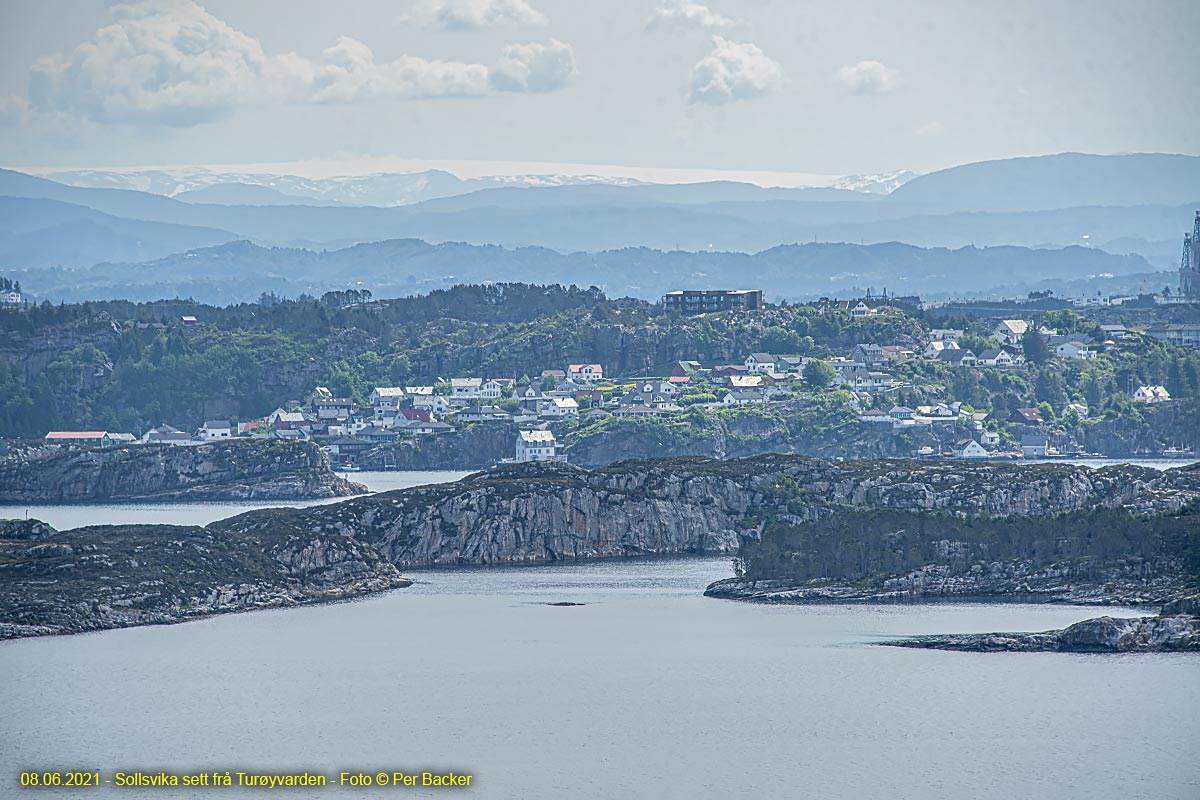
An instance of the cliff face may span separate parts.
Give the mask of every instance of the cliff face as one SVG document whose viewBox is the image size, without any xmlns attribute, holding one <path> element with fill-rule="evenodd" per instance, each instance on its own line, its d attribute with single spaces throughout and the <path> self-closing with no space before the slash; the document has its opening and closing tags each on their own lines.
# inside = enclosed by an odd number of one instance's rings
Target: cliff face
<svg viewBox="0 0 1200 800">
<path fill-rule="evenodd" d="M 735 551 L 743 539 L 757 539 L 764 521 L 782 513 L 795 520 L 815 520 L 844 505 L 999 516 L 1049 515 L 1081 509 L 1142 503 L 1171 508 L 1200 493 L 1200 474 L 1166 473 L 1134 467 L 1115 467 L 1097 470 L 1064 465 L 938 464 L 897 461 L 832 463 L 798 456 L 770 455 L 731 461 L 691 458 L 625 462 L 591 472 L 559 464 L 521 465 L 477 474 L 455 483 L 387 493 L 299 511 L 304 529 L 349 536 L 377 547 L 398 566 L 516 563 L 653 554 Z M 263 509 L 211 525 L 236 532 L 273 519 L 279 512 Z"/>
<path fill-rule="evenodd" d="M 104 526 L 57 532 L 40 521 L 7 520 L 0 523 L 0 638 L 73 632 L 139 625 L 172 623 L 210 614 L 324 601 L 410 585 L 389 562 L 371 548 L 344 537 L 315 535 L 271 526 L 239 535 L 217 534 L 196 526 Z"/>
<path fill-rule="evenodd" d="M 779 526 L 825 525 L 868 509 L 939 519 L 949 532 L 861 544 L 835 536 L 813 544 L 815 563 L 838 566 L 856 583 L 897 580 L 882 587 L 896 596 L 848 599 L 893 599 L 922 596 L 911 589 L 942 586 L 944 596 L 970 594 L 949 590 L 986 579 L 1008 596 L 1025 595 L 1037 574 L 1061 583 L 1064 575 L 1101 603 L 1106 582 L 1117 576 L 1127 591 L 1120 600 L 1153 599 L 1177 588 L 1182 578 L 1180 541 L 1193 523 L 1179 511 L 1170 531 L 1127 511 L 1172 512 L 1200 494 L 1200 469 L 1160 471 L 1126 466 L 1097 470 L 1066 465 L 951 464 L 892 461 L 834 463 L 798 456 L 772 455 L 736 460 L 689 458 L 625 462 L 591 472 L 563 464 L 526 464 L 478 473 L 455 483 L 419 487 L 301 509 L 261 509 L 201 527 L 118 526 L 54 533 L 41 523 L 14 521 L 0 526 L 0 625 L 0 635 L 21 635 L 180 620 L 192 615 L 348 596 L 403 584 L 396 567 L 528 563 L 680 553 L 732 553 L 770 539 Z M 1071 514 L 1098 514 L 1151 526 L 1152 536 L 1080 535 L 1086 524 L 1060 536 L 1059 521 Z M 960 534 L 993 518 L 1011 518 L 1008 533 Z M 1079 562 L 1066 573 L 1053 559 L 1060 551 Z"/>
<path fill-rule="evenodd" d="M 0 503 L 61 503 L 144 500 L 225 500 L 312 499 L 346 496 L 365 492 L 365 488 L 337 476 L 331 470 L 323 452 L 312 442 L 286 442 L 270 440 L 251 440 L 178 447 L 140 444 L 112 448 L 68 451 L 36 459 L 12 458 L 0 462 Z"/>
</svg>

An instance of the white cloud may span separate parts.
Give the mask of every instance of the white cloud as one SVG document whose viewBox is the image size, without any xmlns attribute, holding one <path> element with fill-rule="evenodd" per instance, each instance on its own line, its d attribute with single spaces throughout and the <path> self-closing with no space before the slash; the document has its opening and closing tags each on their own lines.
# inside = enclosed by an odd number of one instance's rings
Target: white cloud
<svg viewBox="0 0 1200 800">
<path fill-rule="evenodd" d="M 406 21 L 447 30 L 468 30 L 509 26 L 543 26 L 549 23 L 547 17 L 535 8 L 526 0 L 421 0 L 405 17 Z"/>
<path fill-rule="evenodd" d="M 714 35 L 712 52 L 693 67 L 690 87 L 689 102 L 722 105 L 767 94 L 778 89 L 782 81 L 782 69 L 778 62 L 765 55 L 762 50 L 752 43 L 739 43 Z"/>
<path fill-rule="evenodd" d="M 548 45 L 533 43 L 522 45 L 511 45 L 506 48 L 501 59 L 492 67 L 490 75 L 491 85 L 496 89 L 502 91 L 533 92 L 547 92 L 563 87 L 577 72 L 573 48 L 568 44 L 552 39 Z"/>
<path fill-rule="evenodd" d="M 190 1 L 154 5 L 145 3 L 113 7 L 114 22 L 98 30 L 92 39 L 77 46 L 70 54 L 39 58 L 32 66 L 29 94 L 31 108 L 41 112 L 70 111 L 99 122 L 154 122 L 175 125 L 186 125 L 219 119 L 230 114 L 238 98 L 246 97 L 270 78 L 273 66 L 258 41 L 233 28 Z"/>
<path fill-rule="evenodd" d="M 312 69 L 309 98 L 315 102 L 335 103 L 378 98 L 409 98 L 483 95 L 488 92 L 488 68 L 480 64 L 430 61 L 412 56 L 401 56 L 389 62 L 377 62 L 369 46 L 350 37 L 340 37 L 335 45 L 322 52 L 320 61 Z"/>
<path fill-rule="evenodd" d="M 902 83 L 902 79 L 898 72 L 877 61 L 868 60 L 841 67 L 835 75 L 835 80 L 847 91 L 853 94 L 883 94 L 892 91 Z"/>
<path fill-rule="evenodd" d="M 378 61 L 368 45 L 344 35 L 314 60 L 290 53 L 267 55 L 258 40 L 228 25 L 192 0 L 166 0 L 113 7 L 114 21 L 69 53 L 40 58 L 32 65 L 28 99 L 29 112 L 43 115 L 61 113 L 95 122 L 186 126 L 223 119 L 245 105 L 274 101 L 336 103 L 372 99 L 481 96 L 496 91 L 544 92 L 559 88 L 576 72 L 572 47 L 560 42 L 508 46 L 493 69 L 482 63 L 444 62 L 403 55 L 389 61 Z M 0 103 L 0 117 L 27 116 L 23 108 L 8 100 Z M 487 5 L 511 9 L 529 8 L 522 0 L 497 0 Z"/>
<path fill-rule="evenodd" d="M 654 10 L 646 25 L 646 30 L 669 29 L 684 29 L 689 28 L 707 30 L 712 30 L 734 26 L 734 21 L 715 12 L 703 5 L 689 0 L 676 0 Z"/>
<path fill-rule="evenodd" d="M 916 127 L 913 131 L 920 136 L 936 136 L 945 133 L 945 126 L 938 120 L 927 122 Z"/>
</svg>

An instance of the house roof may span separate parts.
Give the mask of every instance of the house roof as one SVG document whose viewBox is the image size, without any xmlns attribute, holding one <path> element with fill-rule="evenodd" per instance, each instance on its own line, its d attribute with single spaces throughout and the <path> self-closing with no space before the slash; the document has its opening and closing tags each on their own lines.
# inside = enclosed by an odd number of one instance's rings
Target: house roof
<svg viewBox="0 0 1200 800">
<path fill-rule="evenodd" d="M 748 358 L 752 358 L 758 362 L 774 362 L 777 360 L 775 356 L 769 353 L 757 352 L 749 354 Z"/>
<path fill-rule="evenodd" d="M 554 443 L 555 439 L 554 434 L 548 430 L 523 430 L 519 432 L 520 439 L 528 443 Z"/>
<path fill-rule="evenodd" d="M 403 397 L 405 394 L 405 390 L 401 387 L 375 387 L 373 394 L 379 397 Z M 429 388 L 432 392 L 432 387 Z"/>
<path fill-rule="evenodd" d="M 108 433 L 104 431 L 49 431 L 45 438 L 52 440 L 69 440 L 73 439 L 94 440 L 98 440 L 104 438 Z"/>
<path fill-rule="evenodd" d="M 938 360 L 950 362 L 957 362 L 968 358 L 975 359 L 974 355 L 969 349 L 953 348 L 947 348 L 939 351 L 937 356 Z"/>
<path fill-rule="evenodd" d="M 231 423 L 227 420 L 210 420 L 205 422 L 203 427 L 206 429 L 218 429 L 231 428 Z"/>
<path fill-rule="evenodd" d="M 483 380 L 480 378 L 451 378 L 451 387 L 478 387 L 482 386 Z"/>
<path fill-rule="evenodd" d="M 1029 328 L 1029 323 L 1024 320 L 1001 320 L 997 327 L 1003 328 L 1012 333 L 1018 335 L 1023 335 Z"/>
<path fill-rule="evenodd" d="M 577 372 L 581 371 L 585 368 L 590 368 L 596 371 L 602 371 L 602 366 L 597 363 L 583 363 L 579 364 L 568 364 L 568 370 L 572 372 Z"/>
</svg>

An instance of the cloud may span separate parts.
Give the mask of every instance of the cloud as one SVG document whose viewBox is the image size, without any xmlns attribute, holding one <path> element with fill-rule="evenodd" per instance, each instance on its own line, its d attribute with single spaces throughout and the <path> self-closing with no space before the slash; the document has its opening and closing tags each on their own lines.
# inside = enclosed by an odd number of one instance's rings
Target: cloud
<svg viewBox="0 0 1200 800">
<path fill-rule="evenodd" d="M 943 134 L 945 131 L 945 126 L 938 120 L 927 122 L 918 126 L 914 129 L 914 133 L 920 136 L 934 136 Z"/>
<path fill-rule="evenodd" d="M 449 30 L 470 30 L 508 26 L 543 26 L 549 23 L 547 17 L 535 8 L 526 0 L 422 0 L 405 16 L 405 20 L 421 25 Z"/>
<path fill-rule="evenodd" d="M 573 48 L 568 44 L 552 39 L 548 45 L 536 43 L 507 46 L 502 57 L 491 69 L 490 80 L 492 87 L 500 91 L 533 92 L 547 92 L 563 87 L 577 72 Z"/>
<path fill-rule="evenodd" d="M 484 95 L 488 90 L 488 68 L 480 64 L 430 61 L 412 56 L 401 56 L 389 62 L 377 62 L 369 46 L 352 38 L 343 36 L 331 47 L 322 52 L 320 62 L 313 67 L 311 79 L 306 82 L 310 89 L 309 100 L 322 103 L 344 103 L 372 99 L 468 96 Z"/>
<path fill-rule="evenodd" d="M 238 31 L 191 0 L 164 0 L 113 7 L 113 21 L 69 53 L 39 58 L 31 68 L 28 101 L 29 112 L 44 115 L 62 112 L 91 122 L 183 126 L 222 120 L 248 104 L 276 102 L 313 103 L 346 103 L 363 100 L 482 96 L 497 91 L 546 92 L 561 86 L 576 72 L 572 48 L 560 42 L 508 46 L 494 68 L 481 63 L 446 62 L 405 55 L 379 62 L 366 44 L 344 35 L 314 60 L 290 53 L 267 55 L 258 39 Z M 508 9 L 529 9 L 524 0 L 495 0 L 463 6 Z M 8 101 L 0 102 L 0 117 L 25 116 L 25 110 Z M 495 13 L 480 19 L 500 19 Z"/>
<path fill-rule="evenodd" d="M 646 30 L 671 29 L 691 29 L 712 30 L 734 26 L 734 21 L 715 12 L 703 5 L 687 0 L 676 0 L 654 10 L 646 25 Z"/>
<path fill-rule="evenodd" d="M 869 60 L 841 67 L 835 75 L 835 81 L 851 94 L 883 94 L 892 91 L 902 83 L 902 79 L 898 72 L 877 61 Z"/>
<path fill-rule="evenodd" d="M 16 95 L 10 95 L 6 96 L 0 96 L 0 126 L 7 126 L 16 125 L 24 119 L 27 113 L 28 105 L 25 99 Z"/>
<path fill-rule="evenodd" d="M 69 111 L 98 122 L 156 122 L 171 125 L 186 125 L 219 119 L 230 114 L 238 99 L 252 93 L 270 78 L 274 66 L 257 40 L 232 28 L 191 1 L 153 5 L 146 3 L 113 7 L 114 22 L 98 30 L 92 39 L 77 46 L 70 54 L 39 58 L 32 66 L 29 93 L 30 108 L 43 112 Z"/>
<path fill-rule="evenodd" d="M 689 102 L 722 105 L 767 94 L 778 89 L 782 81 L 782 70 L 779 63 L 768 57 L 755 44 L 734 42 L 714 35 L 712 52 L 693 67 L 690 87 Z"/>
</svg>

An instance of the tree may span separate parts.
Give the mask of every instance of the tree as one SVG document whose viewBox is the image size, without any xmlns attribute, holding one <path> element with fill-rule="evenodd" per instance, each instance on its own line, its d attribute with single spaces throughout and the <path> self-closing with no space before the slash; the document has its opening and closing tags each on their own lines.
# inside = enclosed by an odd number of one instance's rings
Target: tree
<svg viewBox="0 0 1200 800">
<path fill-rule="evenodd" d="M 1022 336 L 1022 349 L 1027 362 L 1035 364 L 1044 364 L 1049 360 L 1050 356 L 1049 348 L 1036 329 L 1031 326 Z"/>
<path fill-rule="evenodd" d="M 818 390 L 829 386 L 836 377 L 836 371 L 824 361 L 812 360 L 803 368 L 802 375 L 805 385 L 814 390 Z"/>
</svg>

